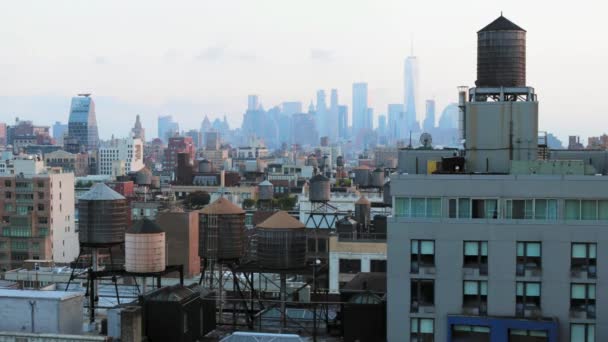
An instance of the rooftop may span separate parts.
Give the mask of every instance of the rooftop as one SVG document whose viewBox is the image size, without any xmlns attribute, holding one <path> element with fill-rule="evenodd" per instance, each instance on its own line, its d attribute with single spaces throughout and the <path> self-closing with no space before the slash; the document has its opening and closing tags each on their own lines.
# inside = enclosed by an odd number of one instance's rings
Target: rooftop
<svg viewBox="0 0 608 342">
<path fill-rule="evenodd" d="M 201 213 L 209 215 L 213 214 L 214 215 L 244 214 L 245 213 L 243 209 L 234 204 L 224 197 L 220 197 L 214 202 L 208 205 L 200 211 Z"/>
<path fill-rule="evenodd" d="M 500 17 L 499 17 L 479 31 L 477 32 L 500 31 L 521 31 L 526 32 L 526 31 L 506 18 L 501 13 Z"/>
<path fill-rule="evenodd" d="M 67 299 L 84 296 L 84 293 L 77 292 L 55 291 L 47 291 L 25 290 L 4 289 L 0 289 L 0 298 L 24 298 L 47 299 L 65 300 Z"/>
<path fill-rule="evenodd" d="M 284 211 L 279 211 L 261 223 L 257 225 L 258 228 L 269 229 L 296 229 L 305 228 L 305 225 L 300 221 L 296 219 Z"/>
<path fill-rule="evenodd" d="M 121 195 L 103 183 L 96 183 L 85 193 L 79 197 L 79 200 L 123 200 L 126 198 Z"/>
</svg>

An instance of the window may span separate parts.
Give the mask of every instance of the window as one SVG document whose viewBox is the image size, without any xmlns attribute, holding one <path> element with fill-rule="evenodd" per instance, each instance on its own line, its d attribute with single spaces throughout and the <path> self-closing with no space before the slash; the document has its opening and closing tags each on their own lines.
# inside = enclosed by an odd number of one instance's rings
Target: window
<svg viewBox="0 0 608 342">
<path fill-rule="evenodd" d="M 11 249 L 13 250 L 17 250 L 24 251 L 28 250 L 28 244 L 26 240 L 12 240 L 11 243 Z"/>
<path fill-rule="evenodd" d="M 516 315 L 526 317 L 533 316 L 538 314 L 541 306 L 541 282 L 516 282 Z"/>
<path fill-rule="evenodd" d="M 428 272 L 433 272 L 427 268 L 432 268 L 435 266 L 434 247 L 434 240 L 411 240 L 411 273 L 418 274 L 420 267 L 426 268 Z"/>
<path fill-rule="evenodd" d="M 6 193 L 5 191 L 5 198 L 8 199 L 12 198 L 12 192 L 7 191 Z"/>
<path fill-rule="evenodd" d="M 488 263 L 488 241 L 464 241 L 463 247 L 464 247 L 463 253 L 464 259 L 463 267 L 468 268 L 479 268 L 482 275 L 487 275 Z"/>
<path fill-rule="evenodd" d="M 472 206 L 471 207 L 472 211 L 470 216 L 475 219 L 498 219 L 498 208 L 496 199 L 471 199 Z"/>
<path fill-rule="evenodd" d="M 11 180 L 6 180 L 4 181 L 5 187 L 11 187 L 12 185 L 12 184 Z"/>
<path fill-rule="evenodd" d="M 535 216 L 533 217 L 537 220 L 557 220 L 557 200 L 553 199 L 534 199 L 534 210 Z"/>
<path fill-rule="evenodd" d="M 535 271 L 534 277 L 541 275 L 537 273 L 541 268 L 541 242 L 517 242 L 517 251 L 516 274 L 518 276 L 526 276 L 525 271 L 530 270 Z"/>
<path fill-rule="evenodd" d="M 361 261 L 358 259 L 340 259 L 339 262 L 339 273 L 356 274 L 360 272 L 361 272 Z"/>
<path fill-rule="evenodd" d="M 467 280 L 463 282 L 463 307 L 475 309 L 479 310 L 475 313 L 481 315 L 486 314 L 487 310 L 487 281 L 471 281 Z"/>
<path fill-rule="evenodd" d="M 529 199 L 530 200 L 506 200 L 506 219 L 531 219 L 534 217 L 533 200 Z"/>
<path fill-rule="evenodd" d="M 595 278 L 597 274 L 596 255 L 596 248 L 597 248 L 595 243 L 572 243 L 571 250 L 571 271 L 573 276 L 578 276 L 580 272 L 587 272 L 587 277 L 591 278 Z"/>
<path fill-rule="evenodd" d="M 38 236 L 41 237 L 46 237 L 48 234 L 48 228 L 44 227 L 39 227 L 38 230 Z"/>
<path fill-rule="evenodd" d="M 608 200 L 565 200 L 565 220 L 608 220 Z"/>
<path fill-rule="evenodd" d="M 40 203 L 37 205 L 38 212 L 39 211 L 44 211 L 45 207 L 44 204 Z"/>
<path fill-rule="evenodd" d="M 395 216 L 401 217 L 422 218 L 437 218 L 441 217 L 441 198 L 404 198 L 398 197 L 395 201 Z"/>
<path fill-rule="evenodd" d="M 40 199 L 44 199 L 44 192 L 38 192 L 38 198 Z"/>
<path fill-rule="evenodd" d="M 595 324 L 570 324 L 570 342 L 595 342 Z"/>
<path fill-rule="evenodd" d="M 425 318 L 412 318 L 410 321 L 410 331 L 411 333 L 409 342 L 434 342 L 434 320 Z"/>
<path fill-rule="evenodd" d="M 421 307 L 434 307 L 434 280 L 428 279 L 411 279 L 411 312 L 415 313 L 419 312 Z M 431 313 L 435 311 L 427 309 L 425 313 Z"/>
<path fill-rule="evenodd" d="M 571 316 L 574 318 L 580 318 L 595 319 L 595 300 L 596 284 L 585 284 L 573 283 L 571 285 L 570 308 Z"/>
<path fill-rule="evenodd" d="M 543 330 L 527 330 L 513 329 L 509 329 L 509 342 L 537 342 L 548 341 L 548 335 L 547 331 Z"/>
<path fill-rule="evenodd" d="M 322 237 L 318 237 L 320 238 L 317 238 L 317 242 L 318 252 L 327 252 L 327 239 Z"/>
<path fill-rule="evenodd" d="M 38 224 L 48 224 L 48 217 L 38 217 Z"/>
<path fill-rule="evenodd" d="M 386 272 L 387 268 L 387 261 L 385 260 L 371 260 L 370 263 L 370 271 L 373 272 Z"/>
<path fill-rule="evenodd" d="M 453 198 L 448 200 L 448 214 L 449 218 L 471 218 L 471 202 L 470 198 Z"/>
<path fill-rule="evenodd" d="M 458 325 L 452 325 L 452 341 L 465 341 L 486 342 L 490 342 L 490 328 L 486 326 L 459 325 Z"/>
</svg>

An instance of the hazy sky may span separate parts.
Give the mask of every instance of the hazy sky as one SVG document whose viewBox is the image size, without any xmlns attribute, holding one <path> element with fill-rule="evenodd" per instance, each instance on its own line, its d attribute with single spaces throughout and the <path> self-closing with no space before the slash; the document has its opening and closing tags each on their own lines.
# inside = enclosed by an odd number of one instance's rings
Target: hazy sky
<svg viewBox="0 0 608 342">
<path fill-rule="evenodd" d="M 48 124 L 56 120 L 67 121 L 70 97 L 79 92 L 92 92 L 97 99 L 97 114 L 102 137 L 127 134 L 136 114 L 141 114 L 149 136 L 156 135 L 156 117 L 160 114 L 173 114 L 184 128 L 198 128 L 205 114 L 213 118 L 226 114 L 231 123 L 240 125 L 248 94 L 259 94 L 266 108 L 284 101 L 303 101 L 306 107 L 318 89 L 338 88 L 341 102 L 351 106 L 351 86 L 353 82 L 368 81 L 370 104 L 377 114 L 386 112 L 386 104 L 403 101 L 403 61 L 410 49 L 410 38 L 414 34 L 415 52 L 419 59 L 422 100 L 435 97 L 439 113 L 448 102 L 456 101 L 456 85 L 473 85 L 476 75 L 476 32 L 504 11 L 504 15 L 528 31 L 528 84 L 536 88 L 540 101 L 541 129 L 552 131 L 563 137 L 568 134 L 593 135 L 607 131 L 606 95 L 608 91 L 608 41 L 604 24 L 608 5 L 601 1 L 570 1 L 563 5 L 556 1 L 500 1 L 318 0 L 296 1 L 284 0 L 148 1 L 3 1 L 0 7 L 0 121 L 11 121 L 17 116 Z"/>
</svg>

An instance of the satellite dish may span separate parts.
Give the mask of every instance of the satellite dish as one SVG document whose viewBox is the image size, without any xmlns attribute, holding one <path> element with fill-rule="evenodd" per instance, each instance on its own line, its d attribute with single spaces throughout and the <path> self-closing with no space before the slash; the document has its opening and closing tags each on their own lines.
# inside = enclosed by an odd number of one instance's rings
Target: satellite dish
<svg viewBox="0 0 608 342">
<path fill-rule="evenodd" d="M 430 148 L 432 145 L 432 137 L 430 133 L 422 133 L 420 137 L 420 143 L 423 147 L 428 148 Z"/>
</svg>

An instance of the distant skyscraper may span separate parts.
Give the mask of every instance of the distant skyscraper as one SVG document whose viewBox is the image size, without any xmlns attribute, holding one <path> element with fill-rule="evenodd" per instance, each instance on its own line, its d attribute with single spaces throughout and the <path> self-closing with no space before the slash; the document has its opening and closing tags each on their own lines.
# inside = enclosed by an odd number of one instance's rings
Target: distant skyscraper
<svg viewBox="0 0 608 342">
<path fill-rule="evenodd" d="M 406 132 L 407 130 L 405 117 L 404 106 L 401 104 L 388 104 L 388 134 L 389 138 L 394 140 L 403 139 L 406 137 Z"/>
<path fill-rule="evenodd" d="M 99 141 L 98 129 L 96 121 L 95 108 L 94 102 L 90 96 L 90 94 L 80 94 L 77 96 L 72 98 L 68 126 L 68 135 L 70 139 L 71 147 L 72 152 L 79 152 L 85 150 L 93 150 L 97 149 Z"/>
<path fill-rule="evenodd" d="M 415 131 L 417 127 L 417 101 L 419 96 L 418 63 L 416 56 L 411 55 L 405 59 L 404 74 L 404 106 L 406 114 L 406 125 L 407 123 L 406 131 Z"/>
<path fill-rule="evenodd" d="M 338 108 L 338 133 L 340 138 L 343 139 L 347 139 L 349 135 L 348 113 L 348 106 L 344 105 L 339 105 Z"/>
<path fill-rule="evenodd" d="M 300 102 L 283 102 L 281 108 L 282 106 L 282 114 L 285 115 L 290 116 L 294 114 L 301 113 L 302 113 L 302 103 Z"/>
<path fill-rule="evenodd" d="M 327 116 L 326 125 L 327 135 L 330 139 L 331 143 L 337 141 L 339 137 L 339 106 L 338 93 L 337 89 L 332 89 L 331 91 L 329 112 Z"/>
<path fill-rule="evenodd" d="M 424 131 L 427 132 L 431 132 L 435 127 L 435 101 L 433 100 L 427 100 L 426 103 L 426 114 L 423 126 Z"/>
<path fill-rule="evenodd" d="M 316 96 L 316 108 L 315 120 L 318 131 L 321 136 L 327 136 L 327 114 L 328 116 L 327 110 L 326 95 L 324 90 L 318 90 Z"/>
<path fill-rule="evenodd" d="M 136 121 L 131 131 L 133 137 L 141 139 L 142 142 L 145 143 L 145 130 L 142 125 L 140 119 L 140 115 L 136 115 Z"/>
<path fill-rule="evenodd" d="M 258 110 L 259 108 L 259 96 L 257 95 L 248 95 L 248 107 L 247 109 L 251 111 Z"/>
<path fill-rule="evenodd" d="M 458 111 L 459 111 L 457 103 L 451 103 L 444 109 L 440 117 L 438 127 L 441 129 L 458 129 L 458 121 L 459 115 Z"/>
<path fill-rule="evenodd" d="M 172 115 L 167 115 L 163 116 L 158 116 L 158 136 L 164 143 L 168 142 L 169 138 L 173 136 L 179 132 L 179 128 L 178 123 L 173 121 Z"/>
<path fill-rule="evenodd" d="M 7 139 L 7 127 L 6 123 L 0 123 L 0 146 L 6 145 Z"/>
<path fill-rule="evenodd" d="M 374 119 L 373 108 L 367 108 L 366 124 L 366 128 L 369 130 L 373 130 L 374 127 L 373 126 Z"/>
<path fill-rule="evenodd" d="M 58 145 L 63 145 L 63 141 L 64 135 L 68 134 L 68 125 L 62 123 L 58 121 L 56 121 L 53 125 L 52 129 L 53 135 L 53 137 Z"/>
<path fill-rule="evenodd" d="M 384 136 L 386 135 L 387 131 L 387 119 L 386 115 L 379 115 L 378 118 L 378 131 L 379 135 Z"/>
<path fill-rule="evenodd" d="M 354 83 L 352 93 L 352 115 L 353 119 L 352 124 L 352 128 L 353 136 L 356 137 L 363 131 L 370 128 L 367 123 L 368 113 L 368 88 L 367 83 Z"/>
</svg>

